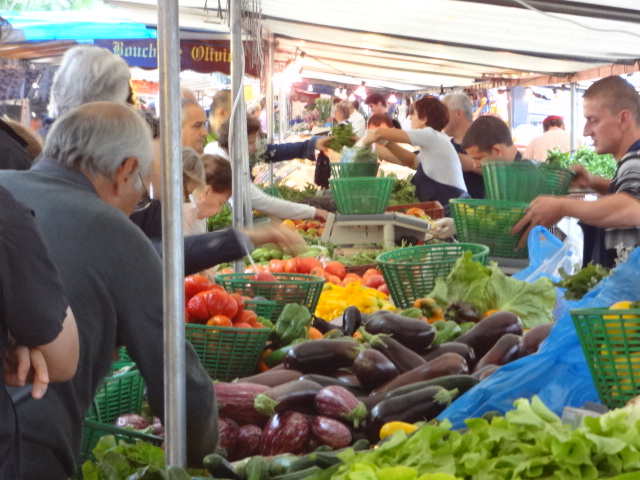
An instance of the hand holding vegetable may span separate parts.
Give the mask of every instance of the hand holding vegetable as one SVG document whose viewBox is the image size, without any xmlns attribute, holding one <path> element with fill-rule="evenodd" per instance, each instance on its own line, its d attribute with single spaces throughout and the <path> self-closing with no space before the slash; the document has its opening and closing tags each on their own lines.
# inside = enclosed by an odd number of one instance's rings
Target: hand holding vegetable
<svg viewBox="0 0 640 480">
<path fill-rule="evenodd" d="M 289 229 L 278 226 L 274 227 L 262 228 L 251 230 L 244 230 L 244 231 L 251 242 L 255 245 L 262 245 L 268 243 L 273 243 L 288 249 L 294 254 L 302 253 L 306 248 L 306 243 L 302 236 L 298 233 Z"/>
<path fill-rule="evenodd" d="M 541 225 L 549 228 L 554 225 L 565 216 L 563 206 L 564 202 L 577 200 L 559 198 L 551 196 L 542 195 L 534 199 L 527 208 L 525 214 L 516 224 L 511 231 L 511 235 L 517 235 L 521 233 L 518 243 L 518 248 L 524 248 L 527 243 L 529 233 L 534 226 Z"/>
</svg>

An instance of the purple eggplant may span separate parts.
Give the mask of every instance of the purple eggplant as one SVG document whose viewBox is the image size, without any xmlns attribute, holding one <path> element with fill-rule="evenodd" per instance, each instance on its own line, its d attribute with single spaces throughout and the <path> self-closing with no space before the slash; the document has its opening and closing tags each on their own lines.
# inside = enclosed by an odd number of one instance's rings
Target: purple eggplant
<svg viewBox="0 0 640 480">
<path fill-rule="evenodd" d="M 494 345 L 477 363 L 474 371 L 490 364 L 501 366 L 506 364 L 517 358 L 521 340 L 520 336 L 512 334 L 505 334 Z"/>
<path fill-rule="evenodd" d="M 460 354 L 467 362 L 469 368 L 473 368 L 475 366 L 477 359 L 473 350 L 467 344 L 450 341 L 451 342 L 445 342 L 431 347 L 421 354 L 422 356 L 427 362 L 432 360 L 445 353 L 449 353 L 450 352 Z"/>
<path fill-rule="evenodd" d="M 334 385 L 341 386 L 348 390 L 356 396 L 366 395 L 369 392 L 361 385 L 356 386 L 351 382 L 347 382 L 340 378 L 336 378 L 332 376 L 323 375 L 317 374 L 306 374 L 300 377 L 301 380 L 310 380 L 315 382 L 319 384 L 323 387 Z"/>
<path fill-rule="evenodd" d="M 352 436 L 350 429 L 343 423 L 338 420 L 324 416 L 316 416 L 311 421 L 311 431 L 314 438 L 317 439 L 320 444 L 327 445 L 334 449 L 338 449 L 346 447 L 351 444 Z"/>
<path fill-rule="evenodd" d="M 263 385 L 270 387 L 274 387 L 299 378 L 303 374 L 300 372 L 295 370 L 282 368 L 280 369 L 274 369 L 272 368 L 264 372 L 247 377 L 241 378 L 236 382 L 245 383 L 251 383 Z"/>
<path fill-rule="evenodd" d="M 493 364 L 487 364 L 482 367 L 477 369 L 473 372 L 472 377 L 477 379 L 481 381 L 488 377 L 498 369 L 501 367 Z"/>
<path fill-rule="evenodd" d="M 295 454 L 304 452 L 310 442 L 311 434 L 310 425 L 306 415 L 293 411 L 288 411 L 283 413 L 279 413 L 273 416 L 266 425 L 263 431 L 260 443 L 259 451 L 260 455 L 267 456 L 271 456 L 286 453 L 291 453 Z"/>
<path fill-rule="evenodd" d="M 254 402 L 255 409 L 266 415 L 272 415 L 276 413 L 281 413 L 290 410 L 311 414 L 315 413 L 314 408 L 314 403 L 316 395 L 323 387 L 314 381 L 297 379 L 272 388 L 262 394 L 257 395 Z"/>
<path fill-rule="evenodd" d="M 362 385 L 370 391 L 371 390 L 399 375 L 399 371 L 392 361 L 387 358 L 384 354 L 377 350 L 373 349 L 367 349 L 360 352 L 356 357 L 352 365 L 352 369 L 358 380 Z"/>
<path fill-rule="evenodd" d="M 406 372 L 426 363 L 426 361 L 418 354 L 412 350 L 406 347 L 396 340 L 389 336 L 381 335 L 380 337 L 363 332 L 364 339 L 375 349 L 384 354 L 396 367 L 400 373 Z"/>
<path fill-rule="evenodd" d="M 520 358 L 537 352 L 541 344 L 548 336 L 554 324 L 555 323 L 548 323 L 534 326 L 528 331 L 524 333 L 518 354 Z"/>
<path fill-rule="evenodd" d="M 237 423 L 229 418 L 219 417 L 218 422 L 218 438 L 219 446 L 223 448 L 227 454 L 227 458 L 233 458 L 238 439 L 238 433 L 239 427 Z"/>
<path fill-rule="evenodd" d="M 150 423 L 143 417 L 137 414 L 130 413 L 128 414 L 124 414 L 119 416 L 114 422 L 115 426 L 122 428 L 131 428 L 135 430 L 142 430 L 150 426 Z"/>
<path fill-rule="evenodd" d="M 362 421 L 366 418 L 367 410 L 363 403 L 358 400 L 353 394 L 343 387 L 337 386 L 330 386 L 322 388 L 315 398 L 315 404 L 316 412 L 321 415 L 351 423 L 357 428 Z"/>
<path fill-rule="evenodd" d="M 251 424 L 263 425 L 269 418 L 255 409 L 254 404 L 255 398 L 258 394 L 266 392 L 270 388 L 264 385 L 248 383 L 237 383 L 217 382 L 213 385 L 216 393 L 216 398 L 220 415 L 232 419 L 240 425 Z"/>
<path fill-rule="evenodd" d="M 432 325 L 422 320 L 402 316 L 391 312 L 387 310 L 381 310 L 372 314 L 368 321 L 364 327 L 367 332 L 371 334 L 383 334 L 390 335 L 396 340 L 408 348 L 416 352 L 421 352 L 429 347 L 435 338 L 436 332 Z"/>
<path fill-rule="evenodd" d="M 473 349 L 477 359 L 482 358 L 495 344 L 502 336 L 508 333 L 519 335 L 523 335 L 523 326 L 519 317 L 511 312 L 505 311 L 501 311 L 492 314 L 484 318 L 469 330 L 453 341 L 467 345 Z"/>
<path fill-rule="evenodd" d="M 239 427 L 237 433 L 237 439 L 233 457 L 229 457 L 232 461 L 246 458 L 258 454 L 260 441 L 262 434 L 262 430 L 258 425 L 248 424 Z"/>
<path fill-rule="evenodd" d="M 298 370 L 304 373 L 313 373 L 328 374 L 345 367 L 350 367 L 359 351 L 359 343 L 351 339 L 333 339 L 329 340 L 320 339 L 300 343 L 293 346 L 285 355 L 283 362 L 286 368 Z"/>
</svg>

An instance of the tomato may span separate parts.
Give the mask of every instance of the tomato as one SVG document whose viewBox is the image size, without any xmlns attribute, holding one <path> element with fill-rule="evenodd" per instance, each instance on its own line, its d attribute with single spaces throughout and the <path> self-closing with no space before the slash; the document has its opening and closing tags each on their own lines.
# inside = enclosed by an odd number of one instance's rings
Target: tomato
<svg viewBox="0 0 640 480">
<path fill-rule="evenodd" d="M 250 324 L 245 322 L 236 322 L 236 323 L 232 325 L 236 328 L 240 328 L 251 329 L 254 327 Z"/>
<path fill-rule="evenodd" d="M 405 214 L 418 217 L 422 217 L 426 215 L 425 211 L 422 209 L 416 207 L 412 207 L 407 210 Z"/>
<path fill-rule="evenodd" d="M 269 267 L 268 268 L 270 272 L 275 273 L 283 273 L 285 272 L 286 260 L 276 259 L 271 259 L 269 263 Z"/>
<path fill-rule="evenodd" d="M 192 297 L 188 302 L 187 307 L 187 311 L 191 319 L 196 323 L 203 323 L 210 318 L 206 301 L 202 294 L 207 292 L 200 292 Z"/>
<path fill-rule="evenodd" d="M 197 294 L 189 300 L 187 308 L 191 316 L 199 320 L 206 320 L 215 315 L 220 314 L 232 318 L 238 313 L 238 305 L 232 296 L 228 294 L 221 288 L 216 288 L 201 292 Z"/>
<path fill-rule="evenodd" d="M 298 258 L 298 273 L 305 274 L 309 274 L 315 268 L 322 268 L 322 263 L 318 259 L 311 257 L 307 258 Z"/>
<path fill-rule="evenodd" d="M 233 320 L 234 324 L 241 323 L 247 323 L 251 325 L 255 324 L 257 320 L 257 315 L 255 311 L 249 310 L 244 310 L 235 316 Z"/>
<path fill-rule="evenodd" d="M 212 284 L 205 276 L 198 274 L 194 274 L 186 277 L 184 281 L 185 293 L 185 299 L 188 300 L 189 299 L 199 292 L 207 290 L 211 288 Z"/>
<path fill-rule="evenodd" d="M 285 272 L 288 273 L 298 273 L 299 265 L 299 261 L 298 257 L 294 257 L 288 260 L 287 261 L 285 267 Z"/>
<path fill-rule="evenodd" d="M 358 275 L 354 273 L 347 273 L 343 279 L 344 284 L 352 283 L 357 282 L 362 282 L 363 278 Z"/>
<path fill-rule="evenodd" d="M 243 312 L 245 307 L 245 299 L 242 295 L 235 293 L 230 295 L 234 300 L 236 303 L 238 308 L 237 311 L 236 316 Z"/>
<path fill-rule="evenodd" d="M 331 275 L 334 275 L 338 277 L 342 280 L 346 277 L 346 269 L 345 265 L 340 262 L 334 261 L 328 263 L 324 268 L 325 272 Z"/>
<path fill-rule="evenodd" d="M 384 277 L 381 275 L 370 275 L 364 277 L 362 282 L 364 286 L 371 288 L 377 289 L 380 286 L 385 283 Z"/>
<path fill-rule="evenodd" d="M 324 273 L 325 273 L 324 269 L 322 266 L 318 266 L 311 269 L 309 273 L 311 275 L 322 277 L 324 277 Z"/>
<path fill-rule="evenodd" d="M 362 276 L 364 278 L 365 278 L 372 275 L 380 275 L 382 274 L 380 270 L 376 268 L 370 268 L 366 270 Z"/>
<path fill-rule="evenodd" d="M 208 326 L 229 327 L 233 327 L 233 324 L 230 319 L 230 318 L 224 315 L 215 315 L 208 320 L 207 323 Z"/>
</svg>

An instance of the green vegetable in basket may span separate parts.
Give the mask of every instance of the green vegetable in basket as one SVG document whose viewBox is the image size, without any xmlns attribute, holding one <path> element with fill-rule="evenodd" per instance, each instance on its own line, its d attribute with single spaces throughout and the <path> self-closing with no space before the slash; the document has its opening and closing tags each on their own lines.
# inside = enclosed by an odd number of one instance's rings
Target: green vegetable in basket
<svg viewBox="0 0 640 480">
<path fill-rule="evenodd" d="M 308 331 L 312 320 L 312 316 L 307 307 L 297 304 L 286 304 L 276 322 L 274 332 L 275 338 L 273 339 L 277 346 L 285 346 L 290 344 L 297 339 L 308 339 Z"/>
<path fill-rule="evenodd" d="M 427 296 L 435 299 L 439 306 L 443 308 L 455 301 L 461 300 L 476 306 L 483 313 L 491 309 L 513 312 L 521 318 L 526 329 L 536 325 L 553 321 L 552 311 L 556 298 L 553 282 L 547 278 L 540 278 L 531 284 L 505 275 L 494 261 L 485 266 L 472 259 L 474 253 L 467 251 L 456 263 L 446 279 L 437 278 L 433 291 Z"/>
</svg>

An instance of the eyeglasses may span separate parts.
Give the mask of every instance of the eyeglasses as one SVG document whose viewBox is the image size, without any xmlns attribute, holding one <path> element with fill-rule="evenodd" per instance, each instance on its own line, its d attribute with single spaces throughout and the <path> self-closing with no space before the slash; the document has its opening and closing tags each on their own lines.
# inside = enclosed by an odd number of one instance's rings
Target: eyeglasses
<svg viewBox="0 0 640 480">
<path fill-rule="evenodd" d="M 150 195 L 148 190 L 145 184 L 144 180 L 139 170 L 138 173 L 139 180 L 142 186 L 143 194 L 143 199 L 147 199 L 148 200 L 150 199 Z M 140 188 L 137 189 L 140 190 Z"/>
</svg>

